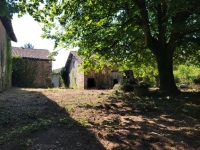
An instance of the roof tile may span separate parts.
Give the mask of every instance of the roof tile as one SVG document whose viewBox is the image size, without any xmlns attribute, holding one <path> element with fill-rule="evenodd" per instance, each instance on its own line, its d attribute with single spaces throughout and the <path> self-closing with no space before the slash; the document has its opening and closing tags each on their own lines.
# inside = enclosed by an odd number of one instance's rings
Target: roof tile
<svg viewBox="0 0 200 150">
<path fill-rule="evenodd" d="M 12 56 L 17 56 L 25 58 L 35 59 L 46 60 L 56 60 L 53 58 L 48 58 L 48 56 L 50 53 L 48 50 L 44 49 L 29 49 L 17 47 L 12 47 Z"/>
</svg>

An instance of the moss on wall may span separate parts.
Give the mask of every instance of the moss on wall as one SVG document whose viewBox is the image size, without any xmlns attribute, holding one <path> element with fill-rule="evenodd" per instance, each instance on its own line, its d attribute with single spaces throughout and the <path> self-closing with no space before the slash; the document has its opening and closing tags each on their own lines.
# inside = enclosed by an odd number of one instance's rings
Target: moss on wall
<svg viewBox="0 0 200 150">
<path fill-rule="evenodd" d="M 18 56 L 13 56 L 12 59 L 12 84 L 13 86 L 22 87 L 34 87 L 38 88 L 39 87 L 44 88 L 53 86 L 52 85 L 52 80 L 51 82 L 52 76 L 51 71 L 51 62 L 47 61 L 43 61 L 34 59 L 30 59 L 22 58 Z"/>
<path fill-rule="evenodd" d="M 12 64 L 12 84 L 13 86 L 24 87 L 32 87 L 33 85 L 34 80 L 36 79 L 37 71 L 37 61 L 31 61 L 27 59 L 23 59 L 20 57 L 13 57 Z"/>
<path fill-rule="evenodd" d="M 11 41 L 8 37 L 7 35 L 6 38 L 6 59 L 5 74 L 5 82 L 6 82 L 5 86 L 7 86 L 4 88 L 9 88 L 11 86 L 11 82 L 12 78 L 11 79 L 12 73 L 12 61 L 11 46 Z"/>
<path fill-rule="evenodd" d="M 64 66 L 63 69 L 62 67 L 59 73 L 60 77 L 61 77 L 61 85 L 65 87 L 69 87 L 69 74 L 66 69 Z"/>
</svg>

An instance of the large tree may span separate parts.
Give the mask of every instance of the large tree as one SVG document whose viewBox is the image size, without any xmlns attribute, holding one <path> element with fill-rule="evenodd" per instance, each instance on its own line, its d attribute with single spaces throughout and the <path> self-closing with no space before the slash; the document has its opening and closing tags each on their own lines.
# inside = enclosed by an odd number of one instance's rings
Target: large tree
<svg viewBox="0 0 200 150">
<path fill-rule="evenodd" d="M 22 2 L 21 5 L 23 11 L 28 13 L 33 16 L 36 20 L 44 23 L 43 32 L 44 30 L 44 37 L 56 40 L 55 41 L 55 46 L 68 47 L 73 46 L 77 46 L 80 48 L 79 53 L 85 57 L 85 62 L 83 63 L 87 69 L 93 60 L 98 66 L 112 64 L 119 66 L 125 63 L 131 65 L 138 63 L 147 63 L 154 60 L 156 61 L 160 80 L 160 89 L 175 93 L 178 92 L 174 79 L 173 70 L 173 60 L 175 55 L 177 60 L 181 56 L 184 61 L 189 57 L 184 57 L 184 54 L 188 54 L 194 56 L 199 57 L 199 52 L 197 47 L 200 43 L 199 39 L 200 23 L 200 5 L 199 0 L 116 0 L 78 0 L 74 1 L 68 0 L 46 0 L 45 2 L 42 0 L 27 0 L 26 3 Z"/>
</svg>

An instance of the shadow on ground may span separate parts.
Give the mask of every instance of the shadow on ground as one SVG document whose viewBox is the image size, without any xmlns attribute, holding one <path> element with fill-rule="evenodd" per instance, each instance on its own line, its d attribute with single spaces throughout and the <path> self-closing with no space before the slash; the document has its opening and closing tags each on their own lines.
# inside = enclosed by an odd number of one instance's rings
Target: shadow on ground
<svg viewBox="0 0 200 150">
<path fill-rule="evenodd" d="M 17 88 L 15 88 L 0 94 L 0 150 L 24 150 L 22 149 L 30 150 L 63 150 L 101 150 L 105 149 L 103 145 L 97 140 L 94 134 L 85 127 L 75 120 L 66 112 L 65 108 L 60 107 L 57 103 L 52 100 L 48 98 L 40 92 L 34 91 L 21 90 Z"/>
<path fill-rule="evenodd" d="M 95 117 L 90 119 L 90 123 L 96 125 L 97 129 L 100 131 L 98 135 L 100 139 L 101 143 L 104 143 L 108 145 L 111 143 L 115 146 L 111 149 L 115 150 L 122 149 L 136 149 L 138 150 L 143 149 L 147 150 L 158 149 L 166 150 L 177 149 L 188 149 L 192 150 L 200 149 L 200 139 L 199 141 L 200 133 L 200 93 L 189 93 L 185 92 L 178 96 L 174 97 L 169 96 L 160 94 L 155 95 L 146 97 L 136 97 L 132 94 L 116 93 L 112 96 L 104 103 L 99 104 L 93 107 L 86 106 L 86 108 L 93 109 L 99 111 L 99 114 L 104 114 L 101 118 L 97 119 Z"/>
<path fill-rule="evenodd" d="M 184 149 L 196 150 L 200 149 L 200 97 L 200 93 L 191 93 L 185 92 L 178 96 L 174 97 L 160 93 L 153 93 L 145 97 L 137 97 L 132 93 L 121 93 L 116 91 L 94 90 L 55 90 L 53 89 L 42 93 L 40 90 L 28 90 L 12 89 L 0 95 L 0 149 L 5 150 L 51 150 L 102 150 L 106 149 L 111 150 L 148 150 L 152 149 L 159 150 Z"/>
</svg>

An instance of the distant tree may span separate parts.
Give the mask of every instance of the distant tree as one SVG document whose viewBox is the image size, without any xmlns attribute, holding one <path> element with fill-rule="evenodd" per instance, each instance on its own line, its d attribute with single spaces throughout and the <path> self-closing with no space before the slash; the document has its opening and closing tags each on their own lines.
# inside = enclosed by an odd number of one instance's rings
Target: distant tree
<svg viewBox="0 0 200 150">
<path fill-rule="evenodd" d="M 23 48 L 30 49 L 34 49 L 34 46 L 33 45 L 29 43 L 25 43 L 23 47 Z"/>
</svg>

